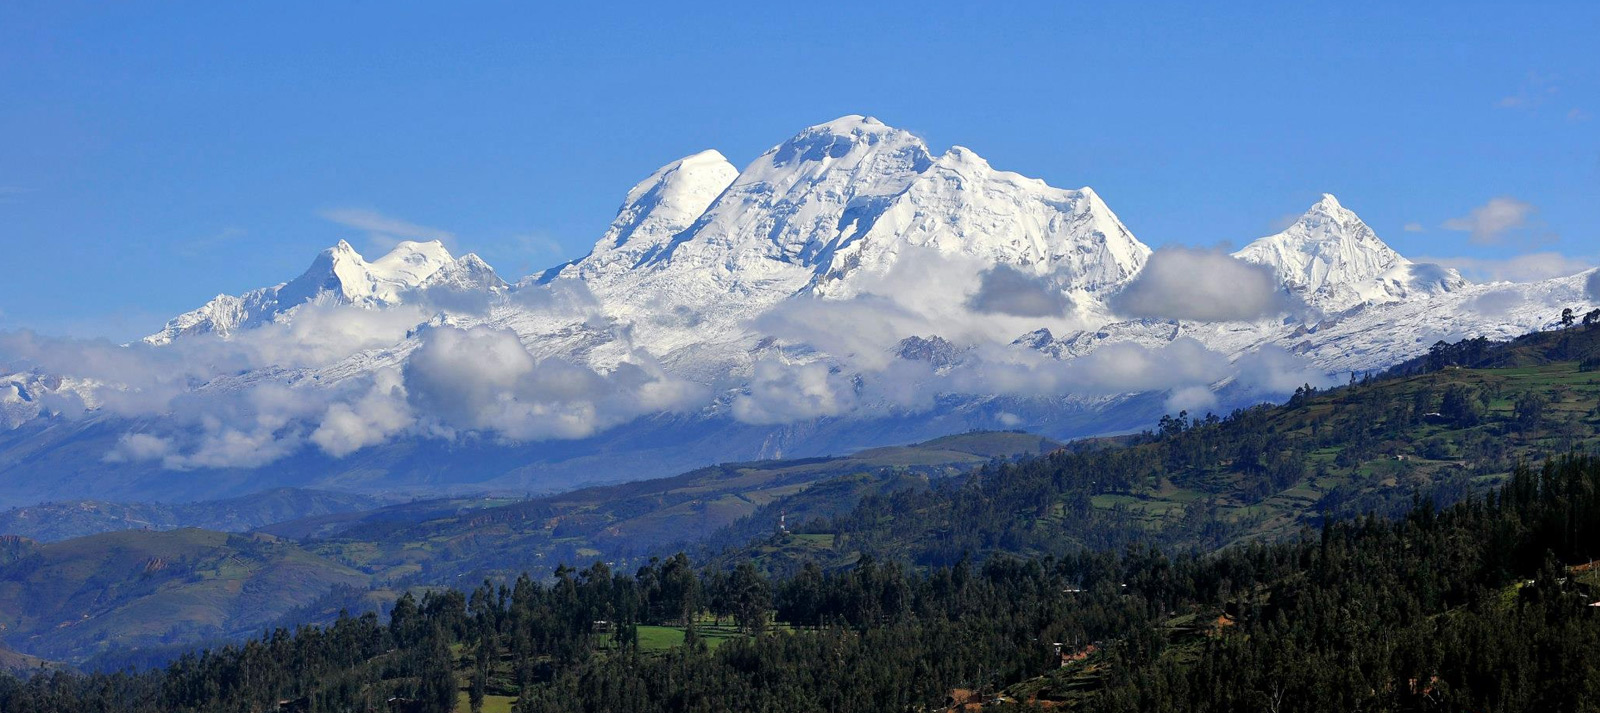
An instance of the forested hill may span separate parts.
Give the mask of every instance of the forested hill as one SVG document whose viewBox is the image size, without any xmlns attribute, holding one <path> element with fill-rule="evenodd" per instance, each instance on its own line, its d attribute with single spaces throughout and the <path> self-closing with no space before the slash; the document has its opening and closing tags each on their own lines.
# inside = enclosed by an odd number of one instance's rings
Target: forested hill
<svg viewBox="0 0 1600 713">
<path fill-rule="evenodd" d="M 995 557 L 979 568 L 965 561 L 919 573 L 862 559 L 854 569 L 830 574 L 810 565 L 792 579 L 768 580 L 747 563 L 730 573 L 695 572 L 679 557 L 625 575 L 596 564 L 580 572 L 562 568 L 549 586 L 532 580 L 401 599 L 387 625 L 372 614 L 183 658 L 165 670 L 143 674 L 43 674 L 26 681 L 0 678 L 0 710 L 21 712 L 514 710 L 521 711 L 931 711 L 972 701 L 986 708 L 1066 707 L 1090 711 L 1586 710 L 1600 689 L 1600 619 L 1591 605 L 1600 595 L 1591 559 L 1600 549 L 1600 459 L 1569 458 L 1538 471 L 1518 470 L 1497 493 L 1440 510 L 1423 501 L 1397 522 L 1374 518 L 1336 524 L 1290 543 L 1238 547 L 1207 556 L 1168 556 L 1152 550 L 1028 560 Z"/>
<path fill-rule="evenodd" d="M 1303 528 L 1367 513 L 1399 515 L 1419 496 L 1444 505 L 1502 481 L 1520 464 L 1600 447 L 1600 327 L 1576 327 L 1495 345 L 1479 340 L 1436 346 L 1430 355 L 1384 374 L 1323 391 L 1305 387 L 1286 403 L 1238 410 L 1226 417 L 1181 415 L 1163 419 L 1156 430 L 1124 440 L 1125 446 L 1060 451 L 1044 457 L 986 465 L 961 477 L 869 496 L 850 512 L 813 518 L 808 513 L 824 510 L 841 483 L 824 483 L 772 504 L 712 543 L 726 549 L 721 558 L 729 566 L 751 556 L 772 572 L 791 573 L 807 559 L 842 566 L 863 555 L 919 566 L 951 564 L 961 557 L 999 553 L 1028 556 L 1059 555 L 1080 549 L 1115 550 L 1143 542 L 1181 550 L 1207 551 L 1237 543 L 1291 536 Z M 788 513 L 790 533 L 768 536 L 780 511 Z"/>
</svg>

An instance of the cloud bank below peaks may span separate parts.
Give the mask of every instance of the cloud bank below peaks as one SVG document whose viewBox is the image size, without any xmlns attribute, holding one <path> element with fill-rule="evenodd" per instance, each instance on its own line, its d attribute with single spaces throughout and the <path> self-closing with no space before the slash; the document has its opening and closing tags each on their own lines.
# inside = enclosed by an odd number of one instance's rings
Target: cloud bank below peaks
<svg viewBox="0 0 1600 713">
<path fill-rule="evenodd" d="M 670 412 L 697 407 L 710 400 L 706 388 L 667 376 L 654 364 L 623 363 L 603 374 L 558 358 L 535 359 L 511 330 L 479 326 L 466 329 L 450 327 L 430 328 L 423 334 L 421 346 L 410 355 L 403 368 L 403 384 L 407 400 L 429 433 L 452 438 L 464 432 L 493 434 L 515 441 L 582 438 L 648 413 Z"/>
<path fill-rule="evenodd" d="M 795 423 L 819 418 L 909 415 L 932 409 L 941 397 L 1059 398 L 1089 402 L 1146 392 L 1168 392 L 1175 401 L 1203 407 L 1217 403 L 1211 389 L 1222 384 L 1236 384 L 1235 392 L 1263 396 L 1286 394 L 1305 383 L 1322 383 L 1328 378 L 1298 356 L 1270 348 L 1247 354 L 1236 363 L 1189 336 L 1156 343 L 1113 341 L 1075 358 L 1059 359 L 1016 338 L 1042 328 L 1067 335 L 1093 326 L 1051 275 L 1040 275 L 1007 265 L 986 268 L 930 250 L 907 251 L 889 272 L 850 298 L 791 300 L 752 320 L 751 327 L 772 345 L 754 364 L 749 382 L 737 386 L 731 414 L 742 422 L 764 425 Z M 1161 250 L 1120 296 L 1122 306 L 1151 317 L 1213 321 L 1264 318 L 1301 306 L 1280 291 L 1271 270 L 1213 251 L 1172 248 Z"/>
<path fill-rule="evenodd" d="M 403 436 L 528 441 L 585 437 L 645 414 L 698 408 L 711 400 L 708 388 L 669 377 L 650 358 L 634 353 L 604 372 L 554 358 L 536 358 L 512 331 L 485 327 L 422 326 L 426 313 L 405 307 L 377 310 L 348 306 L 309 304 L 295 311 L 295 319 L 239 332 L 231 338 L 197 334 L 161 347 L 138 344 L 119 346 L 104 341 L 48 338 L 25 332 L 0 334 L 0 373 L 56 374 L 65 387 L 39 393 L 41 409 L 72 421 L 99 415 L 144 420 L 103 457 L 109 463 L 154 463 L 169 469 L 259 467 L 309 447 L 336 458 Z M 568 296 L 556 294 L 551 307 L 572 307 Z M 405 336 L 417 329 L 414 349 L 407 352 Z"/>
</svg>

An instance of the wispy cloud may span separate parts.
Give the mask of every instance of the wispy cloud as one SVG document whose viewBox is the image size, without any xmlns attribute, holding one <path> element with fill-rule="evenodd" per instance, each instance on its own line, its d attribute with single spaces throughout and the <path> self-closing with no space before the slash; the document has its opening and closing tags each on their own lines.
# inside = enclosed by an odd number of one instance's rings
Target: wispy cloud
<svg viewBox="0 0 1600 713">
<path fill-rule="evenodd" d="M 1413 221 L 1405 224 L 1403 227 L 1404 232 L 1417 233 L 1426 232 L 1425 228 L 1421 223 Z"/>
<path fill-rule="evenodd" d="M 198 256 L 218 247 L 234 241 L 247 235 L 247 231 L 237 227 L 227 227 L 215 233 L 197 238 L 178 244 L 175 248 L 175 252 L 186 257 Z"/>
<path fill-rule="evenodd" d="M 1566 115 L 1567 120 L 1573 122 L 1579 122 L 1586 121 L 1591 118 L 1591 115 L 1587 112 L 1579 108 L 1575 107 L 1569 110 Z"/>
<path fill-rule="evenodd" d="M 1284 231 L 1297 222 L 1303 215 L 1299 213 L 1286 213 L 1271 222 L 1270 227 L 1273 231 L 1278 232 Z"/>
<path fill-rule="evenodd" d="M 435 240 L 443 242 L 452 252 L 456 252 L 455 235 L 450 231 L 418 224 L 367 209 L 346 207 L 319 211 L 320 216 L 334 223 L 365 232 L 374 245 L 387 249 L 404 240 L 430 241 Z"/>
<path fill-rule="evenodd" d="M 1470 233 L 1469 241 L 1475 244 L 1486 245 L 1502 243 L 1511 233 L 1532 226 L 1532 221 L 1538 210 L 1536 206 L 1510 196 L 1499 196 L 1491 199 L 1486 203 L 1471 210 L 1468 215 L 1447 220 L 1440 226 L 1447 230 Z"/>
<path fill-rule="evenodd" d="M 1531 110 L 1540 106 L 1548 99 L 1560 93 L 1560 87 L 1555 84 L 1557 77 L 1553 75 L 1543 75 L 1536 72 L 1530 72 L 1514 94 L 1504 96 L 1496 102 L 1496 106 L 1506 109 L 1518 109 Z"/>
<path fill-rule="evenodd" d="M 511 238 L 511 242 L 515 243 L 522 252 L 529 253 L 546 253 L 552 255 L 560 255 L 564 249 L 558 240 L 547 234 L 540 232 L 517 234 Z"/>
<path fill-rule="evenodd" d="M 1419 257 L 1415 260 L 1420 263 L 1432 263 L 1456 269 L 1470 279 L 1478 281 L 1495 281 L 1528 282 L 1576 274 L 1597 265 L 1595 258 L 1569 256 L 1554 252 L 1536 252 L 1501 259 L 1469 257 Z"/>
</svg>

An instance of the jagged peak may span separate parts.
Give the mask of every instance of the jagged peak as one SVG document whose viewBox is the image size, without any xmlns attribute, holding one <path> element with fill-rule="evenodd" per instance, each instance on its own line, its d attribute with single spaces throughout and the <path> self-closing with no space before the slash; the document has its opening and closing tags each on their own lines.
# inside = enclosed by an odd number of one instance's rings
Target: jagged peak
<svg viewBox="0 0 1600 713">
<path fill-rule="evenodd" d="M 425 289 L 444 287 L 455 289 L 484 289 L 496 292 L 509 286 L 487 262 L 474 253 L 466 253 L 427 277 L 420 286 Z"/>
<path fill-rule="evenodd" d="M 1287 288 L 1302 295 L 1309 302 L 1326 310 L 1339 311 L 1373 299 L 1387 300 L 1389 292 L 1372 293 L 1372 285 L 1384 282 L 1384 275 L 1412 263 L 1388 245 L 1354 212 L 1345 207 L 1331 194 L 1325 194 L 1293 223 L 1279 233 L 1258 239 L 1233 255 L 1238 258 L 1272 268 Z"/>
<path fill-rule="evenodd" d="M 1380 254 L 1388 265 L 1405 260 L 1381 239 L 1356 213 L 1343 206 L 1333 194 L 1324 193 L 1319 201 L 1314 204 L 1293 223 L 1279 233 L 1259 239 L 1245 248 L 1244 252 L 1259 244 L 1272 243 L 1295 244 L 1300 251 L 1314 251 L 1328 246 L 1351 245 Z"/>
</svg>

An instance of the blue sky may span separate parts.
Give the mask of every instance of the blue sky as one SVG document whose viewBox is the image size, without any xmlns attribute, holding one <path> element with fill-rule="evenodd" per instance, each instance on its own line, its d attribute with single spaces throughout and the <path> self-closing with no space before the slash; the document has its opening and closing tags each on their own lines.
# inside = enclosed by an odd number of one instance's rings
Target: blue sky
<svg viewBox="0 0 1600 713">
<path fill-rule="evenodd" d="M 1556 253 L 1579 267 L 1600 256 L 1600 4 L 1324 3 L 1296 9 L 1265 4 L 1221 12 L 1175 4 L 883 3 L 587 4 L 568 3 L 423 5 L 288 3 L 34 3 L 0 4 L 0 253 L 9 263 L 0 280 L 0 328 L 127 340 L 212 297 L 291 279 L 323 248 L 344 237 L 373 258 L 381 241 L 361 226 L 387 222 L 391 233 L 447 237 L 457 251 L 476 251 L 510 279 L 583 254 L 602 232 L 628 187 L 668 160 L 713 147 L 741 166 L 805 126 L 850 113 L 868 114 L 921 135 L 936 149 L 966 145 L 996 165 L 1066 187 L 1093 186 L 1145 243 L 1239 244 L 1274 230 L 1331 191 L 1405 255 L 1456 259 L 1484 274 L 1527 275 L 1549 270 L 1554 257 L 1506 262 L 1528 253 Z"/>
</svg>

